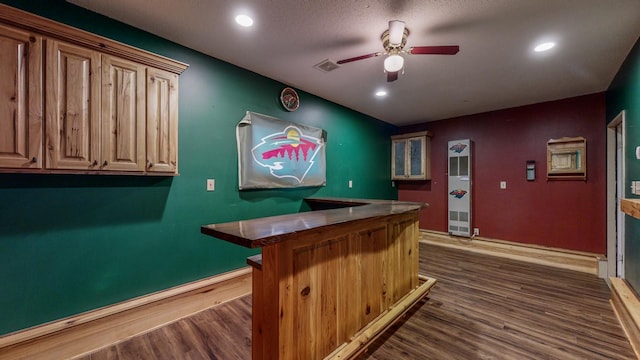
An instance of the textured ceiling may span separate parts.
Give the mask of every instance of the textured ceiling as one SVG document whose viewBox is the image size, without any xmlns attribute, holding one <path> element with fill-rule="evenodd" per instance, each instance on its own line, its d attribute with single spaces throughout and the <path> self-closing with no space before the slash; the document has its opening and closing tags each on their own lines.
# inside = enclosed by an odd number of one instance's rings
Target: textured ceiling
<svg viewBox="0 0 640 360">
<path fill-rule="evenodd" d="M 258 1 L 216 0 L 68 0 L 73 3 L 218 58 L 390 123 L 404 125 L 605 91 L 640 33 L 640 0 L 415 0 L 393 1 L 367 0 L 264 0 Z M 383 50 L 380 38 L 389 20 L 404 20 L 410 32 L 406 46 L 445 45 L 460 45 L 458 55 L 405 55 L 405 73 L 395 82 L 387 83 L 382 56 L 345 64 L 330 72 L 320 71 L 313 66 L 327 59 L 333 61 Z M 238 12 L 250 13 L 256 22 L 252 28 L 240 28 L 232 20 Z M 549 52 L 533 54 L 533 45 L 542 40 L 554 40 L 558 45 Z M 387 98 L 374 98 L 374 92 L 380 89 L 388 90 Z"/>
</svg>

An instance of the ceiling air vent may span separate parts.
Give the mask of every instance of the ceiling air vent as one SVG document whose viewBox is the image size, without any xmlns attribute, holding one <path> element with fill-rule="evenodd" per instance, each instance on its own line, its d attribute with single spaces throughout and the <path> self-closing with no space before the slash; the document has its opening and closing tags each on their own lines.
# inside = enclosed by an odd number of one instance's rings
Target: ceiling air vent
<svg viewBox="0 0 640 360">
<path fill-rule="evenodd" d="M 324 72 L 330 72 L 340 67 L 335 63 L 327 59 L 326 59 L 321 62 L 313 66 L 315 68 Z"/>
</svg>

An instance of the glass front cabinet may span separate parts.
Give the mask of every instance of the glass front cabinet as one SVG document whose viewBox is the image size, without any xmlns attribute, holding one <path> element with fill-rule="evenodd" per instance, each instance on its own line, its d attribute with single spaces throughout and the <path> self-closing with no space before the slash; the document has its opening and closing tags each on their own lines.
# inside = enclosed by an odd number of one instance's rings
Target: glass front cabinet
<svg viewBox="0 0 640 360">
<path fill-rule="evenodd" d="M 397 135 L 391 137 L 392 143 L 392 180 L 428 180 L 431 178 L 430 173 L 430 163 L 429 159 L 430 153 L 430 138 L 433 134 L 428 131 L 419 132 Z"/>
</svg>

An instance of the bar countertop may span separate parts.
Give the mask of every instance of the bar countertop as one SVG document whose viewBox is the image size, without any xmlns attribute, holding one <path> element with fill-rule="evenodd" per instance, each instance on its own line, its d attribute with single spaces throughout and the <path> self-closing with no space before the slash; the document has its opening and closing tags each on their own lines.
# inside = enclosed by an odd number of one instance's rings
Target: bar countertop
<svg viewBox="0 0 640 360">
<path fill-rule="evenodd" d="M 305 200 L 313 209 L 314 204 L 336 206 L 337 208 L 304 212 L 246 220 L 232 222 L 204 225 L 200 227 L 202 233 L 246 247 L 251 248 L 263 247 L 278 242 L 295 234 L 351 221 L 367 219 L 403 213 L 414 210 L 418 210 L 429 205 L 424 203 L 388 200 L 330 198 L 306 198 Z"/>
</svg>

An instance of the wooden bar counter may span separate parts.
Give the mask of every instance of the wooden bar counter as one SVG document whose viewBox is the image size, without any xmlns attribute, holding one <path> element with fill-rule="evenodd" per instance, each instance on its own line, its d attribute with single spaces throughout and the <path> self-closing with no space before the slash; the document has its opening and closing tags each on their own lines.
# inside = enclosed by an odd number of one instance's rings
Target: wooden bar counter
<svg viewBox="0 0 640 360">
<path fill-rule="evenodd" d="M 248 259 L 248 263 L 253 266 L 252 359 L 346 359 L 354 357 L 366 349 L 367 344 L 374 339 L 412 306 L 426 296 L 435 281 L 418 275 L 418 211 L 427 204 L 380 200 L 355 200 L 331 198 L 310 198 L 305 200 L 314 211 L 202 226 L 201 233 L 251 248 L 262 247 L 262 254 Z"/>
</svg>

